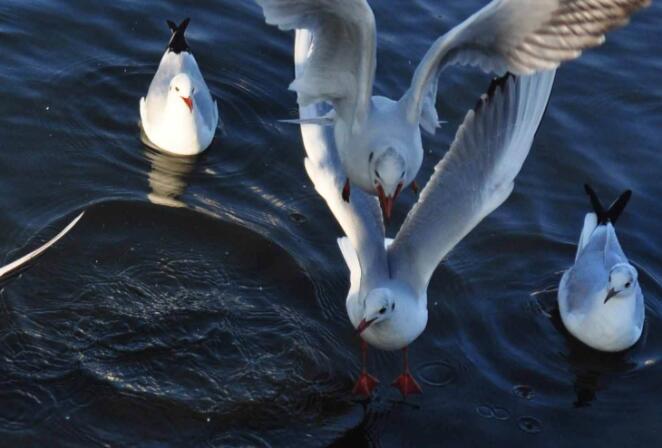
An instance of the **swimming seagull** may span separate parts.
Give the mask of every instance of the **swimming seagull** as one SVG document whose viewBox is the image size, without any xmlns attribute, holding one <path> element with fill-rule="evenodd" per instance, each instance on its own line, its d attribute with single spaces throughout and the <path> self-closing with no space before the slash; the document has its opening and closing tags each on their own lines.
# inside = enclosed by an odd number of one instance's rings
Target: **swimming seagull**
<svg viewBox="0 0 662 448">
<path fill-rule="evenodd" d="M 156 149 L 180 155 L 195 155 L 205 150 L 212 142 L 219 120 L 217 103 L 212 97 L 186 40 L 184 35 L 191 19 L 187 18 L 178 26 L 170 20 L 166 22 L 173 33 L 155 75 L 151 82 L 147 95 L 140 100 L 141 125 L 146 139 L 145 143 Z"/>
<path fill-rule="evenodd" d="M 322 101 L 329 101 L 334 107 L 327 115 L 306 120 L 323 125 L 333 124 L 335 140 L 347 177 L 340 187 L 346 200 L 350 199 L 350 185 L 356 185 L 366 192 L 378 196 L 385 218 L 390 218 L 394 202 L 401 191 L 409 185 L 418 190 L 414 181 L 422 163 L 423 153 L 420 128 L 433 135 L 440 122 L 435 106 L 440 71 L 450 65 L 470 65 L 500 75 L 509 72 L 520 76 L 543 70 L 555 69 L 561 62 L 577 58 L 584 49 L 602 44 L 608 31 L 627 22 L 633 12 L 649 4 L 651 0 L 494 0 L 435 41 L 416 68 L 410 87 L 398 101 L 372 94 L 376 65 L 376 31 L 374 15 L 366 0 L 255 0 L 263 9 L 266 22 L 283 30 L 308 29 L 314 36 L 308 59 L 290 86 L 298 95 L 298 105 L 305 106 Z"/>
<path fill-rule="evenodd" d="M 492 83 L 487 94 L 483 95 L 474 109 L 468 112 L 449 150 L 436 167 L 432 176 L 394 239 L 386 241 L 382 215 L 377 200 L 358 189 L 349 203 L 343 200 L 341 190 L 346 178 L 331 128 L 305 123 L 326 116 L 331 107 L 321 103 L 300 107 L 301 131 L 306 152 L 305 168 L 317 191 L 325 200 L 347 236 L 337 240 L 350 272 L 350 288 L 346 302 L 349 319 L 362 338 L 363 370 L 354 389 L 355 393 L 369 395 L 378 381 L 365 370 L 366 343 L 383 350 L 404 350 L 404 373 L 393 383 L 405 395 L 421 391 L 410 373 L 407 358 L 407 348 L 423 331 L 427 323 L 427 287 L 433 273 L 439 264 L 464 237 L 489 214 L 504 202 L 513 190 L 514 182 L 530 150 L 533 139 L 546 107 L 555 75 L 555 71 L 544 71 L 531 76 L 516 77 L 509 75 Z M 306 68 L 314 36 L 307 30 L 297 30 L 295 42 L 295 65 L 297 76 Z"/>
<path fill-rule="evenodd" d="M 610 352 L 618 352 L 629 348 L 637 342 L 642 333 L 644 318 L 644 300 L 638 281 L 638 272 L 629 262 L 620 245 L 615 232 L 614 225 L 630 198 L 631 192 L 626 190 L 607 210 L 602 206 L 597 196 L 590 186 L 586 185 L 585 190 L 590 197 L 594 212 L 586 214 L 580 237 L 574 266 L 565 272 L 561 280 L 558 293 L 558 302 L 562 321 L 570 333 L 585 344 L 595 349 Z"/>
<path fill-rule="evenodd" d="M 61 231 L 53 238 L 38 248 L 14 261 L 4 266 L 0 267 L 0 279 L 2 279 L 8 275 L 24 266 L 27 263 L 40 255 L 66 235 L 78 222 L 86 212 L 82 212 L 75 218 Z"/>
</svg>

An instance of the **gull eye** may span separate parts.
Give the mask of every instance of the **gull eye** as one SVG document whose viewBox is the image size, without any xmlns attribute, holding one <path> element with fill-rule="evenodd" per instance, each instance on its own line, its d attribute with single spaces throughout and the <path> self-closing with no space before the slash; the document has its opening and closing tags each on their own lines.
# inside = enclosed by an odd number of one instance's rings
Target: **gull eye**
<svg viewBox="0 0 662 448">
<path fill-rule="evenodd" d="M 386 312 L 386 308 L 384 307 L 380 309 L 379 312 L 380 314 L 384 314 Z"/>
<path fill-rule="evenodd" d="M 371 152 L 369 155 L 369 162 L 371 162 L 373 158 L 374 154 L 374 152 Z"/>
<path fill-rule="evenodd" d="M 625 285 L 625 288 L 630 288 L 631 284 L 631 282 L 627 282 Z"/>
<path fill-rule="evenodd" d="M 376 170 L 374 172 L 377 178 L 381 179 L 379 172 Z"/>
<path fill-rule="evenodd" d="M 395 307 L 395 303 L 394 302 L 391 306 L 391 310 L 393 311 Z"/>
<path fill-rule="evenodd" d="M 175 89 L 178 93 L 180 91 L 179 87 L 175 87 Z"/>
<path fill-rule="evenodd" d="M 401 178 L 404 178 L 405 174 L 405 172 L 404 170 L 401 174 Z"/>
</svg>

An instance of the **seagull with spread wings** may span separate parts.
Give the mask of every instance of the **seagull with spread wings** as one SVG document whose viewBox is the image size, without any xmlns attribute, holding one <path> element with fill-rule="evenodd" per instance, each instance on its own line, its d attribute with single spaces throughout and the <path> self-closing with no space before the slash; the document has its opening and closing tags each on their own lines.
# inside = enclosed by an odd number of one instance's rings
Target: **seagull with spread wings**
<svg viewBox="0 0 662 448">
<path fill-rule="evenodd" d="M 378 196 L 385 218 L 390 218 L 394 202 L 402 190 L 409 185 L 417 192 L 415 179 L 422 163 L 423 153 L 420 128 L 432 134 L 440 124 L 435 107 L 439 74 L 449 65 L 470 65 L 500 75 L 510 72 L 515 75 L 527 75 L 537 71 L 555 69 L 561 62 L 577 58 L 584 49 L 602 44 L 608 31 L 625 24 L 634 12 L 649 4 L 651 0 L 494 0 L 435 41 L 416 69 L 409 88 L 399 100 L 372 95 L 376 66 L 376 27 L 373 12 L 366 0 L 255 0 L 263 9 L 266 22 L 285 30 L 307 29 L 312 35 L 312 44 L 307 58 L 289 88 L 297 92 L 299 106 L 305 106 L 320 102 L 330 102 L 334 108 L 322 117 L 308 118 L 306 122 L 333 125 L 335 143 L 346 174 L 340 188 L 346 201 L 350 201 L 350 185 L 356 185 L 366 192 Z"/>
<path fill-rule="evenodd" d="M 319 194 L 324 198 L 346 235 L 337 241 L 350 271 L 350 289 L 345 303 L 350 320 L 361 336 L 364 366 L 354 389 L 355 393 L 369 395 L 378 381 L 365 370 L 366 343 L 383 350 L 404 350 L 405 370 L 394 384 L 405 395 L 421 391 L 410 373 L 407 360 L 407 348 L 425 329 L 427 322 L 427 289 L 431 276 L 444 257 L 485 217 L 502 204 L 513 190 L 515 178 L 524 163 L 547 105 L 554 79 L 555 71 L 545 71 L 529 76 L 516 77 L 508 75 L 493 82 L 489 90 L 467 114 L 449 150 L 436 167 L 433 174 L 394 240 L 386 240 L 382 215 L 376 199 L 360 190 L 355 192 L 350 203 L 344 200 L 341 191 L 345 174 L 331 128 L 310 124 L 301 124 L 301 131 L 307 155 L 305 167 Z M 296 32 L 295 51 L 295 67 L 298 76 L 306 67 L 314 37 L 309 31 L 300 30 Z M 299 108 L 302 120 L 314 120 L 327 114 L 330 106 L 320 103 Z"/>
</svg>

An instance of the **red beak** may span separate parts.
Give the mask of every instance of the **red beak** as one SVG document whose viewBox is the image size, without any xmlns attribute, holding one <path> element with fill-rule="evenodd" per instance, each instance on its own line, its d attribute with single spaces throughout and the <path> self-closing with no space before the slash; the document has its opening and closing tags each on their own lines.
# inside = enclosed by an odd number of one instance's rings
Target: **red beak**
<svg viewBox="0 0 662 448">
<path fill-rule="evenodd" d="M 193 101 L 191 97 L 181 97 L 182 99 L 186 104 L 191 112 L 192 112 L 193 108 Z"/>
<path fill-rule="evenodd" d="M 399 194 L 404 184 L 399 183 L 393 196 L 391 197 L 387 197 L 384 192 L 383 187 L 380 185 L 377 186 L 377 191 L 381 207 L 386 221 L 390 221 L 392 213 L 393 205 Z"/>
<path fill-rule="evenodd" d="M 357 328 L 358 333 L 360 334 L 368 328 L 374 321 L 374 319 L 367 321 L 364 318 L 359 324 Z"/>
</svg>

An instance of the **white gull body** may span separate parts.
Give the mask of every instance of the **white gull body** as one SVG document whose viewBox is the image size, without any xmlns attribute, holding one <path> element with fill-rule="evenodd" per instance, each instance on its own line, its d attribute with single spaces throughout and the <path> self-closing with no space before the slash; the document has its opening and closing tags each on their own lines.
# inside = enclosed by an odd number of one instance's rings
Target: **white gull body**
<svg viewBox="0 0 662 448">
<path fill-rule="evenodd" d="M 385 350 L 394 350 L 406 347 L 422 333 L 427 323 L 427 287 L 433 273 L 441 261 L 478 223 L 506 200 L 514 187 L 514 180 L 529 153 L 535 133 L 543 116 L 554 80 L 554 71 L 548 71 L 516 79 L 510 76 L 493 85 L 489 94 L 483 96 L 476 109 L 468 112 L 450 149 L 441 161 L 392 243 L 386 240 L 382 218 L 377 200 L 361 191 L 355 191 L 349 203 L 342 199 L 341 189 L 346 177 L 331 128 L 312 124 L 301 124 L 301 131 L 306 152 L 305 167 L 318 192 L 324 199 L 347 236 L 338 242 L 350 271 L 350 288 L 346 302 L 349 318 L 355 328 L 364 328 L 360 336 L 374 347 Z M 295 53 L 295 66 L 298 77 L 311 53 L 312 34 L 304 29 L 296 32 Z M 325 115 L 330 109 L 329 105 L 317 104 L 300 107 L 300 118 L 312 121 Z"/>
<path fill-rule="evenodd" d="M 168 47 L 163 55 L 156 73 L 152 80 L 146 97 L 141 98 L 140 103 L 141 124 L 146 144 L 156 149 L 179 155 L 194 155 L 202 152 L 211 144 L 219 121 L 218 108 L 210 93 L 196 61 L 183 35 L 188 24 L 188 19 L 178 26 L 169 21 L 173 33 Z"/>
<path fill-rule="evenodd" d="M 372 95 L 376 66 L 376 28 L 374 15 L 366 0 L 255 0 L 263 9 L 266 22 L 283 30 L 306 29 L 313 35 L 309 57 L 300 68 L 290 88 L 298 93 L 298 102 L 301 107 L 323 101 L 331 102 L 334 111 L 324 117 L 307 118 L 308 122 L 333 123 L 335 143 L 349 183 L 379 197 L 387 218 L 399 192 L 415 179 L 424 158 L 420 127 L 431 134 L 440 125 L 435 107 L 439 75 L 445 67 L 456 64 L 476 66 L 485 71 L 500 74 L 526 75 L 541 70 L 555 69 L 561 62 L 579 57 L 583 49 L 599 45 L 604 41 L 604 34 L 615 27 L 625 24 L 633 12 L 648 4 L 651 0 L 494 0 L 435 41 L 416 69 L 409 88 L 398 101 Z"/>
<path fill-rule="evenodd" d="M 644 299 L 638 280 L 637 270 L 630 264 L 619 243 L 614 227 L 611 222 L 599 223 L 596 213 L 588 213 L 585 218 L 574 265 L 563 274 L 558 293 L 558 303 L 562 321 L 570 333 L 585 344 L 595 349 L 608 352 L 616 352 L 628 349 L 638 341 L 642 333 L 644 321 Z"/>
</svg>

